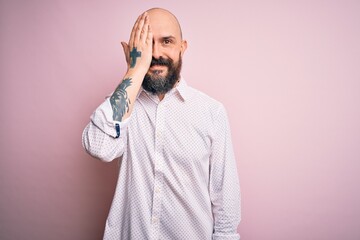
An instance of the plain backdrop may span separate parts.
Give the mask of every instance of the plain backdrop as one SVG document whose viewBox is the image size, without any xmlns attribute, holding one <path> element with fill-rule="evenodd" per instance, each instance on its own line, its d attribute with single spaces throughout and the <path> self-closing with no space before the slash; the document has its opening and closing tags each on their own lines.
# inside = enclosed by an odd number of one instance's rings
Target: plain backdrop
<svg viewBox="0 0 360 240">
<path fill-rule="evenodd" d="M 117 85 L 125 72 L 125 60 L 120 41 L 127 41 L 134 22 L 139 14 L 151 7 L 164 7 L 173 12 L 181 23 L 188 48 L 183 60 L 183 76 L 189 84 L 222 102 L 228 111 L 242 191 L 242 220 L 238 230 L 244 240 L 329 240 L 334 239 L 353 240 L 360 239 L 360 34 L 360 1 L 204 1 L 160 1 L 138 0 L 129 1 L 75 0 L 0 0 L 0 239 L 61 239 L 92 240 L 101 239 L 116 183 L 118 163 L 103 163 L 86 155 L 81 144 L 81 134 L 92 112 Z"/>
</svg>

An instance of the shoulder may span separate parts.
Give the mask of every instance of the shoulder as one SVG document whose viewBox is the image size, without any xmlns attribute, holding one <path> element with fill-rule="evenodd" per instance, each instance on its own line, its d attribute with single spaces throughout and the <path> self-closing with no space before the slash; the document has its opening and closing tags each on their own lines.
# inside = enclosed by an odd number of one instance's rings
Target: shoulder
<svg viewBox="0 0 360 240">
<path fill-rule="evenodd" d="M 188 90 L 190 94 L 189 102 L 190 100 L 191 102 L 201 106 L 214 113 L 218 113 L 219 111 L 223 112 L 226 111 L 224 105 L 219 101 L 203 92 L 199 90 L 192 87 L 188 86 Z"/>
<path fill-rule="evenodd" d="M 192 106 L 193 112 L 194 113 L 193 117 L 196 117 L 206 119 L 207 124 L 212 124 L 210 125 L 214 127 L 218 125 L 226 125 L 228 121 L 228 115 L 225 106 L 219 101 L 205 93 L 195 88 L 189 87 L 188 89 L 190 94 L 189 95 L 188 103 Z"/>
</svg>

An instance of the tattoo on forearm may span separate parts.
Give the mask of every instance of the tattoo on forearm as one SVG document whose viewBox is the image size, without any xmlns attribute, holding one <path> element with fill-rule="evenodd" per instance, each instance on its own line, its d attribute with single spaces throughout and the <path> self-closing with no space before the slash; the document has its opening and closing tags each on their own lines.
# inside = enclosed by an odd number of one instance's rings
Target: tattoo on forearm
<svg viewBox="0 0 360 240">
<path fill-rule="evenodd" d="M 117 121 L 121 121 L 125 113 L 129 111 L 129 108 L 130 100 L 126 91 L 127 87 L 131 86 L 132 80 L 131 82 L 131 78 L 125 78 L 119 85 L 114 92 L 110 98 L 111 108 L 112 106 L 113 112 L 113 120 Z"/>
<path fill-rule="evenodd" d="M 130 59 L 131 63 L 130 64 L 130 68 L 131 68 L 135 67 L 137 58 L 140 57 L 141 57 L 141 51 L 137 51 L 137 48 L 135 47 L 133 47 L 132 51 L 130 53 Z"/>
</svg>

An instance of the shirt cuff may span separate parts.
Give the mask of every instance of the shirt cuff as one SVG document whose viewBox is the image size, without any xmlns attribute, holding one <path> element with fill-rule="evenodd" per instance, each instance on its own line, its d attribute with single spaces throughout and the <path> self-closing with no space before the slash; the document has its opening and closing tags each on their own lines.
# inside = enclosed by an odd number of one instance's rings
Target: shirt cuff
<svg viewBox="0 0 360 240">
<path fill-rule="evenodd" d="M 228 234 L 230 235 L 226 234 L 227 235 L 219 234 L 215 234 L 217 233 L 213 234 L 212 239 L 213 240 L 238 240 L 240 239 L 240 235 L 238 234 Z"/>
<path fill-rule="evenodd" d="M 113 111 L 110 102 L 109 98 L 107 98 L 93 113 L 91 116 L 91 121 L 100 129 L 107 134 L 115 138 L 119 137 L 119 133 L 121 137 L 122 136 L 126 133 L 127 128 L 130 117 L 121 122 L 113 120 Z"/>
</svg>

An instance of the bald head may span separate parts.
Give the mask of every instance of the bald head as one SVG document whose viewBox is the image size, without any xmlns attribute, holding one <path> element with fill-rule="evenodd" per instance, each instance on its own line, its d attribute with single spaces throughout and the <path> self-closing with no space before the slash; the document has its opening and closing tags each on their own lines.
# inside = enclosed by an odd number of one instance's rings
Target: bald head
<svg viewBox="0 0 360 240">
<path fill-rule="evenodd" d="M 152 28 L 153 29 L 158 30 L 159 28 L 172 29 L 175 34 L 176 32 L 178 36 L 182 41 L 182 32 L 180 24 L 176 16 L 169 11 L 165 9 L 159 8 L 154 8 L 147 10 L 147 11 L 150 17 L 150 24 Z"/>
</svg>

